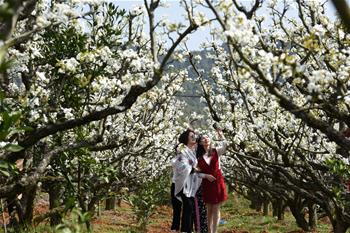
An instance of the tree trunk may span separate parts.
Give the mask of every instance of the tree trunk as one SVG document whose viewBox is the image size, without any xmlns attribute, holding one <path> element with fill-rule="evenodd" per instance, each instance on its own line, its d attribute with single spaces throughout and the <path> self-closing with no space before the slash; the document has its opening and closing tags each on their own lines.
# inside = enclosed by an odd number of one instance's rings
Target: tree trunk
<svg viewBox="0 0 350 233">
<path fill-rule="evenodd" d="M 272 215 L 273 217 L 277 217 L 278 215 L 278 210 L 277 201 L 275 200 L 273 201 L 272 202 Z"/>
<path fill-rule="evenodd" d="M 317 213 L 315 204 L 311 203 L 308 203 L 309 219 L 309 225 L 311 229 L 316 229 L 317 225 Z"/>
<path fill-rule="evenodd" d="M 250 191 L 248 195 L 248 197 L 251 202 L 249 207 L 256 210 L 256 211 L 260 212 L 262 208 L 263 204 L 262 197 L 257 193 L 253 193 L 255 192 Z"/>
<path fill-rule="evenodd" d="M 278 220 L 283 220 L 284 218 L 284 204 L 283 200 L 279 199 L 278 200 L 274 200 L 272 203 L 273 212 L 273 216 L 278 218 Z"/>
<path fill-rule="evenodd" d="M 333 232 L 336 233 L 346 233 L 347 229 L 349 228 L 349 224 L 346 223 L 342 221 L 336 220 L 335 224 L 333 224 Z"/>
<path fill-rule="evenodd" d="M 24 209 L 24 217 L 23 221 L 25 225 L 26 224 L 31 225 L 33 220 L 34 202 L 36 195 L 37 185 L 29 187 L 28 188 L 24 194 L 23 192 L 22 200 L 21 202 Z"/>
<path fill-rule="evenodd" d="M 101 214 L 101 204 L 99 200 L 97 203 L 98 210 L 97 211 L 97 216 L 99 216 L 100 218 Z"/>
<path fill-rule="evenodd" d="M 310 231 L 310 228 L 308 223 L 305 218 L 305 214 L 303 213 L 301 208 L 297 208 L 299 207 L 295 205 L 289 205 L 291 212 L 295 219 L 298 226 L 299 227 L 303 229 L 305 231 Z"/>
<path fill-rule="evenodd" d="M 88 212 L 89 212 L 91 216 L 94 216 L 96 212 L 96 204 L 100 203 L 99 202 L 99 198 L 97 196 L 93 196 L 95 197 L 92 197 L 90 202 L 88 204 Z"/>
<path fill-rule="evenodd" d="M 257 212 L 260 212 L 262 208 L 262 202 L 260 202 L 256 201 L 254 205 L 256 205 L 254 207 Z"/>
<path fill-rule="evenodd" d="M 9 221 L 9 228 L 12 228 L 16 233 L 19 232 L 20 232 L 20 226 L 18 220 L 19 217 L 20 219 L 22 214 L 21 206 L 16 205 L 17 201 L 16 198 L 6 199 L 7 202 L 8 212 L 10 218 Z M 18 219 L 17 217 L 17 213 L 18 215 Z"/>
<path fill-rule="evenodd" d="M 299 215 L 294 216 L 296 220 L 297 225 L 305 231 L 309 231 L 311 230 L 308 223 L 305 219 L 304 216 L 301 215 L 301 214 L 297 214 Z"/>
<path fill-rule="evenodd" d="M 284 220 L 284 209 L 281 205 L 280 208 L 278 210 L 278 215 L 277 216 L 278 220 Z"/>
<path fill-rule="evenodd" d="M 269 201 L 267 200 L 266 199 L 263 203 L 263 215 L 266 216 L 268 215 L 269 209 Z"/>
<path fill-rule="evenodd" d="M 60 183 L 56 183 L 55 185 L 54 183 L 49 186 L 49 192 L 48 190 L 49 195 L 49 199 L 50 209 L 51 210 L 60 206 L 61 205 L 60 201 L 61 195 L 61 187 Z M 50 216 L 50 225 L 53 226 L 60 224 L 62 220 L 62 218 L 61 214 L 57 213 L 56 213 Z"/>
<path fill-rule="evenodd" d="M 7 225 L 5 211 L 5 206 L 3 202 L 3 199 L 0 198 L 0 202 L 2 211 L 2 219 L 4 231 L 4 233 L 7 233 Z"/>
<path fill-rule="evenodd" d="M 111 198 L 106 199 L 105 206 L 105 210 L 115 210 L 116 206 L 116 199 L 115 197 L 111 197 Z"/>
</svg>

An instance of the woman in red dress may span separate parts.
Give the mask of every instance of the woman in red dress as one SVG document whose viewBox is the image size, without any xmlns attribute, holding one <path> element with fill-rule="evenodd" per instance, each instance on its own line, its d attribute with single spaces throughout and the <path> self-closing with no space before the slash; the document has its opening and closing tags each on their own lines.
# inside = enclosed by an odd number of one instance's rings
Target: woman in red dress
<svg viewBox="0 0 350 233">
<path fill-rule="evenodd" d="M 208 221 L 208 225 L 209 233 L 217 233 L 217 228 L 218 222 L 220 219 L 220 204 L 225 201 L 228 197 L 224 180 L 220 167 L 220 163 L 219 156 L 223 154 L 226 150 L 227 143 L 223 136 L 221 129 L 217 129 L 218 136 L 223 142 L 221 147 L 213 148 L 211 147 L 210 138 L 206 135 L 202 136 L 198 139 L 198 143 L 197 154 L 198 162 L 197 166 L 202 173 L 211 174 L 217 179 L 211 183 L 208 179 L 203 179 L 202 184 L 202 189 L 203 201 L 207 204 Z"/>
</svg>

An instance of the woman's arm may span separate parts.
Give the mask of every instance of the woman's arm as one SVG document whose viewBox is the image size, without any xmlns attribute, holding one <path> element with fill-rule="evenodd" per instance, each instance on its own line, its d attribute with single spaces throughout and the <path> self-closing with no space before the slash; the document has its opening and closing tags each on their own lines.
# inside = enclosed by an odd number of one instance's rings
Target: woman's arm
<svg viewBox="0 0 350 233">
<path fill-rule="evenodd" d="M 213 176 L 209 174 L 202 173 L 198 173 L 198 176 L 203 179 L 207 179 L 211 182 L 212 182 L 217 179 Z"/>
<path fill-rule="evenodd" d="M 227 144 L 227 142 L 225 138 L 221 129 L 218 129 L 216 130 L 218 135 L 219 140 L 223 141 L 222 142 L 220 146 L 216 148 L 218 155 L 219 156 L 220 156 L 226 152 Z"/>
<path fill-rule="evenodd" d="M 201 168 L 196 167 L 193 167 L 193 170 L 197 173 L 198 177 L 203 179 L 207 179 L 211 182 L 215 180 L 216 180 L 216 178 L 210 174 L 202 173 L 200 169 Z"/>
</svg>

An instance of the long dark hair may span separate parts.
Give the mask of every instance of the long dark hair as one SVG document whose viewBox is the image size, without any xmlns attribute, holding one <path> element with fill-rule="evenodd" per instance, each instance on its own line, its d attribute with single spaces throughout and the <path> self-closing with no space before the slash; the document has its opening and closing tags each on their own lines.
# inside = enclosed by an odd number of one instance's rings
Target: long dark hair
<svg viewBox="0 0 350 233">
<path fill-rule="evenodd" d="M 198 143 L 197 146 L 196 155 L 197 159 L 203 156 L 206 152 L 203 146 L 204 145 L 202 145 Z"/>
<path fill-rule="evenodd" d="M 199 137 L 197 139 L 197 148 L 196 155 L 197 159 L 203 156 L 206 152 L 206 150 L 205 150 L 203 145 L 200 144 L 200 142 L 204 135 L 199 135 Z M 211 156 L 212 149 L 210 145 L 210 147 L 208 152 L 208 156 Z"/>
</svg>

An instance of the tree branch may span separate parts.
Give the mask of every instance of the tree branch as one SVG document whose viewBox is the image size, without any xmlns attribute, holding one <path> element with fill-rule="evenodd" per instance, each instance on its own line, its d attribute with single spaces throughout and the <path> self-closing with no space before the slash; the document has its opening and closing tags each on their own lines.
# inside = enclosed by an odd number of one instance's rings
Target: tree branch
<svg viewBox="0 0 350 233">
<path fill-rule="evenodd" d="M 37 183 L 41 177 L 41 176 L 45 171 L 47 167 L 50 163 L 53 157 L 63 152 L 68 150 L 72 150 L 93 145 L 102 140 L 98 137 L 93 139 L 64 146 L 54 149 L 47 153 L 33 172 L 27 176 L 22 177 L 18 182 L 10 182 L 13 184 L 1 186 L 0 189 L 0 198 L 9 196 L 14 194 L 15 193 L 22 193 L 26 188 L 26 187 Z"/>
<path fill-rule="evenodd" d="M 332 0 L 333 4 L 335 7 L 342 21 L 346 28 L 348 33 L 350 33 L 350 10 L 349 8 L 346 0 Z"/>
<path fill-rule="evenodd" d="M 259 7 L 262 2 L 262 0 L 255 0 L 255 2 L 251 9 L 249 11 L 244 7 L 240 5 L 239 6 L 236 0 L 232 0 L 234 4 L 238 11 L 242 12 L 246 15 L 247 19 L 251 19 L 254 14 Z"/>
</svg>

